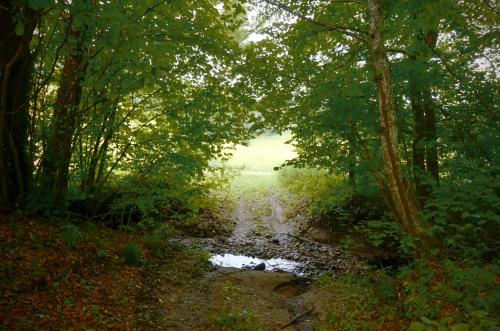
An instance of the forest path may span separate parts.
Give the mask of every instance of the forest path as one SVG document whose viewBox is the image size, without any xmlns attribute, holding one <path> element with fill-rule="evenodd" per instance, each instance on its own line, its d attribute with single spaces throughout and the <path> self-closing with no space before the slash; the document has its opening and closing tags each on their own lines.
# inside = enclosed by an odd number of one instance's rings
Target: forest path
<svg viewBox="0 0 500 331">
<path fill-rule="evenodd" d="M 150 316 L 144 320 L 153 321 L 148 326 L 140 329 L 166 330 L 316 330 L 318 326 L 316 305 L 324 300 L 320 289 L 312 285 L 312 280 L 324 271 L 343 270 L 349 265 L 349 258 L 345 253 L 329 245 L 315 242 L 297 235 L 298 223 L 294 220 L 287 219 L 285 202 L 277 191 L 256 198 L 240 197 L 233 215 L 235 225 L 232 234 L 226 237 L 202 238 L 177 238 L 172 241 L 175 245 L 191 248 L 200 248 L 211 253 L 213 263 L 206 271 L 206 265 L 200 266 L 200 260 L 192 256 L 173 257 L 150 274 L 149 285 L 145 292 L 150 302 Z M 223 259 L 229 255 L 238 257 L 260 259 L 253 264 L 243 259 Z M 266 270 L 254 270 L 260 261 L 264 261 Z M 282 260 L 294 263 L 290 269 Z M 293 272 L 269 272 L 281 269 Z M 233 263 L 229 268 L 222 261 Z M 223 258 L 217 261 L 215 257 Z"/>
<path fill-rule="evenodd" d="M 232 217 L 235 224 L 230 236 L 217 236 L 210 238 L 198 238 L 190 237 L 174 238 L 173 242 L 189 247 L 199 248 L 208 251 L 215 257 L 212 261 L 217 265 L 224 267 L 246 267 L 250 260 L 257 264 L 261 262 L 266 262 L 266 270 L 272 269 L 277 270 L 290 271 L 301 276 L 314 277 L 324 272 L 341 271 L 353 269 L 353 259 L 343 251 L 334 246 L 327 243 L 314 241 L 302 234 L 307 222 L 304 216 L 299 215 L 287 216 L 286 212 L 289 202 L 285 193 L 277 190 L 270 190 L 264 194 L 256 195 L 241 195 L 237 201 Z M 284 264 L 280 266 L 278 262 L 283 260 Z M 294 264 L 293 271 L 289 266 Z"/>
</svg>

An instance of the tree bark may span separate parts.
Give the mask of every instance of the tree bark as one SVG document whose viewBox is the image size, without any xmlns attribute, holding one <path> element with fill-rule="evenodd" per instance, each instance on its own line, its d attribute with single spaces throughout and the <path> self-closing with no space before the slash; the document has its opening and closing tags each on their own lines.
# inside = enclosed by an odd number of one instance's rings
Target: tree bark
<svg viewBox="0 0 500 331">
<path fill-rule="evenodd" d="M 355 150 L 357 147 L 356 137 L 357 133 L 356 124 L 351 116 L 349 120 L 350 124 L 350 134 L 348 140 L 349 143 L 348 152 L 349 163 L 348 168 L 348 180 L 349 186 L 354 187 L 356 183 L 356 176 L 355 172 L 356 160 L 356 154 Z"/>
<path fill-rule="evenodd" d="M 22 207 L 29 192 L 32 173 L 32 162 L 27 154 L 29 125 L 29 95 L 32 67 L 32 58 L 29 46 L 37 21 L 37 12 L 23 6 L 16 5 L 16 1 L 0 0 L 0 51 L 0 212 L 8 213 Z M 20 36 L 16 33 L 16 24 L 12 19 L 15 15 L 23 19 L 23 30 Z"/>
<path fill-rule="evenodd" d="M 41 183 L 43 191 L 46 191 L 49 196 L 50 202 L 53 208 L 61 208 L 64 204 L 64 196 L 68 187 L 69 171 L 73 148 L 73 139 L 78 125 L 80 121 L 80 113 L 79 108 L 87 64 L 85 57 L 81 33 L 70 26 L 69 30 L 77 42 L 76 48 L 69 51 L 72 53 L 65 58 L 59 87 L 57 93 L 49 136 L 46 147 L 43 154 L 42 160 Z"/>
<path fill-rule="evenodd" d="M 413 156 L 413 169 L 416 192 L 420 203 L 424 204 L 432 191 L 432 187 L 439 182 L 439 176 L 435 106 L 432 97 L 428 74 L 427 70 L 429 66 L 430 54 L 428 47 L 435 48 L 437 41 L 437 32 L 430 31 L 425 34 L 421 33 L 417 36 L 417 45 L 415 45 L 415 53 L 410 56 L 412 68 L 409 80 L 409 93 L 414 121 L 414 139 L 412 148 Z"/>
<path fill-rule="evenodd" d="M 421 250 L 430 244 L 430 235 L 419 225 L 418 206 L 412 187 L 405 181 L 402 170 L 398 147 L 396 112 L 392 75 L 384 44 L 383 30 L 384 24 L 384 14 L 382 5 L 380 0 L 368 0 L 368 7 L 370 18 L 370 38 L 369 42 L 370 62 L 378 92 L 381 132 L 380 132 L 385 175 L 388 190 L 393 206 L 394 214 L 406 231 L 416 240 L 417 248 Z"/>
</svg>

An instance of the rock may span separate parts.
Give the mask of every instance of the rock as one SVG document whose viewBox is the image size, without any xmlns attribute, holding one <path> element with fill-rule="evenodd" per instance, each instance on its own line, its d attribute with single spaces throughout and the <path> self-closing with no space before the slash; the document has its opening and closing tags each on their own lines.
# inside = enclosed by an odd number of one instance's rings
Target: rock
<svg viewBox="0 0 500 331">
<path fill-rule="evenodd" d="M 266 269 L 266 266 L 264 262 L 263 262 L 259 264 L 254 267 L 253 266 L 253 270 L 257 270 L 262 271 Z"/>
<path fill-rule="evenodd" d="M 280 241 L 279 240 L 275 238 L 275 239 L 272 240 L 272 243 L 276 244 L 280 244 Z"/>
</svg>

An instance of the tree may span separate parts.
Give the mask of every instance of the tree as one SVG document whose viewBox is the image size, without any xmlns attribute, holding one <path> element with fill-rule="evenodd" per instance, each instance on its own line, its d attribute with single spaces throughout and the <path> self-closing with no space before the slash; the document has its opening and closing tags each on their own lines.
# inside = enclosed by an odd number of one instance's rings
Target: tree
<svg viewBox="0 0 500 331">
<path fill-rule="evenodd" d="M 10 212 L 18 208 L 22 207 L 29 192 L 31 183 L 31 171 L 32 165 L 27 153 L 28 141 L 29 119 L 28 111 L 29 107 L 29 93 L 32 70 L 32 54 L 30 48 L 30 43 L 41 12 L 36 10 L 37 6 L 22 5 L 18 1 L 2 0 L 0 4 L 0 19 L 2 23 L 0 27 L 0 212 Z"/>
<path fill-rule="evenodd" d="M 384 9 L 380 0 L 368 0 L 368 7 L 370 18 L 370 39 L 369 46 L 371 67 L 373 71 L 373 75 L 378 91 L 381 131 L 381 142 L 387 186 L 397 219 L 402 223 L 407 232 L 417 240 L 420 246 L 430 246 L 428 229 L 422 229 L 422 225 L 419 224 L 418 207 L 412 185 L 405 180 L 401 167 L 400 155 L 398 147 L 396 109 L 392 75 L 386 52 L 383 32 L 384 26 Z"/>
<path fill-rule="evenodd" d="M 238 1 L 226 1 L 224 9 L 219 9 L 210 1 L 139 3 L 96 3 L 82 0 L 63 5 L 58 3 L 45 18 L 36 45 L 41 45 L 37 65 L 38 80 L 33 108 L 34 124 L 32 131 L 32 154 L 42 160 L 35 169 L 37 192 L 33 199 L 35 205 L 45 205 L 48 212 L 58 208 L 64 211 L 67 200 L 82 199 L 103 201 L 124 183 L 139 182 L 172 181 L 177 191 L 189 190 L 195 177 L 200 177 L 209 166 L 209 160 L 222 155 L 224 146 L 250 136 L 244 126 L 250 116 L 246 111 L 245 104 L 253 101 L 245 95 L 248 89 L 241 81 L 236 69 L 240 56 L 237 42 L 234 35 L 241 23 L 241 6 Z M 220 13 L 224 13 L 224 20 L 219 20 Z"/>
<path fill-rule="evenodd" d="M 265 0 L 271 7 L 291 16 L 272 21 L 265 30 L 270 37 L 254 47 L 254 53 L 260 52 L 267 55 L 252 55 L 260 67 L 266 65 L 267 70 L 257 69 L 255 83 L 260 94 L 260 109 L 271 122 L 279 118 L 277 128 L 291 128 L 299 151 L 299 158 L 288 163 L 296 165 L 310 165 L 349 172 L 348 163 L 342 161 L 347 146 L 356 142 L 358 153 L 346 159 L 356 162 L 372 160 L 371 165 L 362 169 L 365 174 L 368 169 L 382 189 L 395 217 L 423 250 L 435 245 L 430 233 L 435 224 L 432 218 L 421 214 L 424 207 L 436 204 L 440 168 L 453 153 L 460 153 L 458 148 L 448 154 L 445 147 L 448 141 L 453 141 L 458 132 L 447 136 L 448 128 L 444 128 L 440 121 L 452 121 L 446 109 L 455 102 L 458 117 L 469 115 L 471 121 L 476 116 L 457 105 L 453 96 L 466 94 L 473 98 L 473 102 L 465 101 L 465 96 L 459 98 L 462 105 L 480 102 L 488 111 L 489 83 L 480 87 L 479 81 L 490 81 L 476 67 L 479 59 L 491 61 L 486 55 L 484 47 L 493 47 L 489 41 L 485 43 L 478 41 L 482 34 L 489 40 L 491 23 L 478 23 L 483 20 L 494 21 L 492 10 L 480 2 L 467 4 L 445 0 L 436 3 L 416 1 L 393 2 L 369 1 L 345 1 L 298 3 L 287 1 Z M 375 82 L 379 116 L 377 125 L 363 121 L 361 114 L 368 111 L 372 115 L 374 92 L 364 88 L 357 99 L 348 104 L 356 119 L 354 128 L 348 129 L 350 121 L 344 108 L 346 99 L 338 96 L 359 88 L 363 75 L 358 75 L 358 80 L 343 83 L 352 73 L 361 70 Z M 447 34 L 456 34 L 461 41 L 451 41 Z M 380 133 L 377 145 L 371 130 Z M 458 169 L 441 170 L 452 176 Z M 380 176 L 379 164 L 383 164 L 383 177 Z M 379 152 L 382 156 L 382 163 L 377 163 Z M 357 139 L 349 139 L 349 131 L 358 133 L 350 136 Z M 467 80 L 474 81 L 478 85 L 466 84 Z M 441 32 L 445 38 L 438 44 Z M 454 52 L 458 48 L 463 49 L 461 54 Z M 438 158 L 438 143 L 442 151 Z M 459 135 L 477 138 L 465 133 Z M 445 95 L 452 98 L 445 101 Z"/>
<path fill-rule="evenodd" d="M 54 107 L 48 140 L 42 156 L 41 183 L 43 190 L 49 197 L 51 209 L 64 207 L 63 198 L 68 186 L 69 169 L 73 148 L 73 139 L 76 131 L 81 122 L 81 116 L 80 103 L 88 60 L 88 47 L 91 36 L 89 28 L 83 21 L 81 17 L 77 17 L 81 12 L 95 10 L 89 1 L 82 0 L 73 2 L 68 12 L 63 18 L 66 22 L 67 45 L 65 45 L 67 54 L 65 57 Z"/>
</svg>

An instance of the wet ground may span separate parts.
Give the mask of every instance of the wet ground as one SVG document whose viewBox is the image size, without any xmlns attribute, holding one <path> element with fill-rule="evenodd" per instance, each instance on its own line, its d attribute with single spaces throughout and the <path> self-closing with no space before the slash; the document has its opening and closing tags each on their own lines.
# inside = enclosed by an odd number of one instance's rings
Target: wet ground
<svg viewBox="0 0 500 331">
<path fill-rule="evenodd" d="M 190 255 L 180 256 L 169 254 L 167 259 L 160 262 L 156 269 L 148 274 L 144 291 L 145 300 L 141 309 L 144 313 L 141 330 L 323 330 L 337 330 L 328 323 L 328 308 L 342 303 L 335 292 L 326 290 L 313 281 L 325 272 L 341 272 L 358 268 L 358 263 L 346 253 L 331 245 L 314 241 L 300 235 L 300 222 L 286 217 L 286 202 L 277 191 L 258 198 L 241 198 L 233 213 L 234 229 L 231 235 L 208 238 L 181 237 L 172 239 L 173 247 L 197 248 L 210 252 L 212 265 L 208 266 Z M 179 252 L 190 252 L 190 250 L 179 250 Z"/>
<path fill-rule="evenodd" d="M 285 214 L 286 204 L 277 192 L 272 192 L 268 195 L 258 199 L 240 198 L 238 205 L 233 214 L 235 226 L 231 236 L 227 237 L 222 236 L 210 238 L 176 238 L 172 240 L 184 246 L 204 249 L 213 254 L 212 262 L 216 265 L 223 267 L 251 268 L 264 263 L 266 270 L 291 272 L 305 277 L 316 277 L 325 272 L 344 271 L 349 271 L 358 266 L 355 260 L 345 252 L 328 243 L 321 243 L 300 235 L 300 223 L 295 219 L 286 219 Z"/>
</svg>

